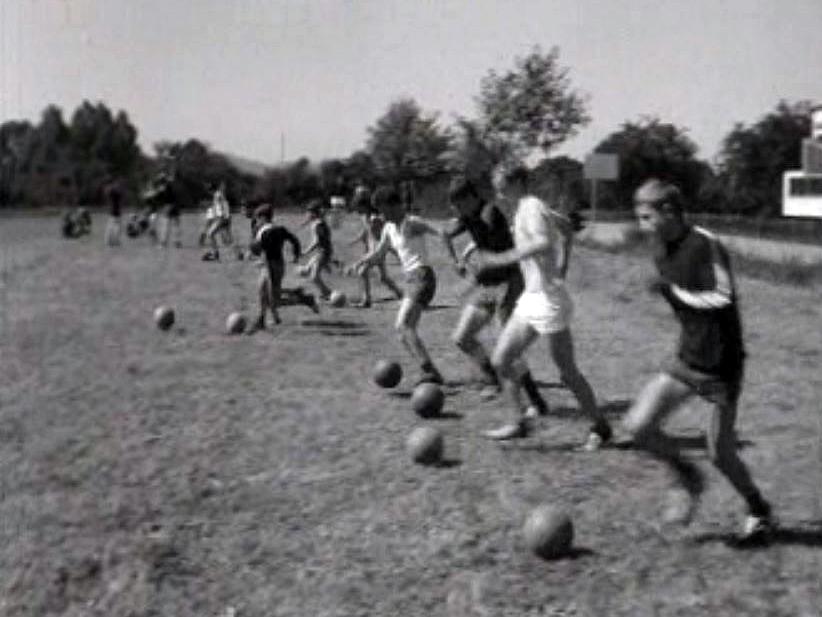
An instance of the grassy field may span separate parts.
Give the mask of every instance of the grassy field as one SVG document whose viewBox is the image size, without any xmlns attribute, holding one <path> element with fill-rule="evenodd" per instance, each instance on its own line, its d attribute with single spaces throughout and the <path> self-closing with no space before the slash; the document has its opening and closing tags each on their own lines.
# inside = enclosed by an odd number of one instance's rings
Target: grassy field
<svg viewBox="0 0 822 617">
<path fill-rule="evenodd" d="M 433 310 L 424 314 L 421 331 L 449 381 L 443 419 L 422 421 L 410 410 L 408 378 L 394 391 L 379 390 L 369 379 L 377 358 L 396 358 L 414 375 L 391 329 L 397 302 L 384 300 L 370 310 L 325 308 L 319 317 L 301 307 L 286 307 L 278 329 L 250 337 L 223 334 L 228 312 L 253 308 L 256 267 L 248 262 L 202 263 L 194 244 L 196 221 L 186 220 L 186 249 L 161 251 L 138 239 L 118 249 L 103 248 L 101 218 L 90 238 L 69 242 L 59 237 L 57 219 L 0 219 L 0 616 L 283 616 L 536 616 L 739 615 L 807 617 L 822 615 L 822 448 L 820 444 L 822 319 L 818 288 L 785 287 L 741 277 L 740 284 L 750 359 L 739 422 L 742 451 L 783 525 L 769 547 L 741 551 L 729 542 L 744 510 L 741 502 L 715 473 L 695 522 L 687 529 L 666 529 L 658 524 L 666 483 L 661 469 L 630 449 L 608 449 L 592 455 L 573 452 L 588 428 L 548 362 L 545 342 L 535 346 L 529 362 L 553 408 L 532 437 L 511 445 L 488 443 L 478 433 L 508 417 L 500 401 L 483 401 L 472 385 L 470 367 L 448 340 L 458 315 L 459 281 L 448 267 L 439 267 L 440 283 Z M 650 265 L 639 256 L 577 248 L 569 281 L 576 305 L 574 331 L 579 362 L 614 421 L 673 348 L 678 330 L 668 308 L 642 290 Z M 527 552 L 520 529 L 529 509 L 541 503 L 559 504 L 574 516 L 576 548 L 568 558 L 545 562 Z M 412 464 L 403 449 L 407 433 L 426 421 L 445 432 L 447 464 L 434 468 Z M 695 401 L 670 426 L 704 465 L 704 407 Z M 152 310 L 161 303 L 175 307 L 178 323 L 167 333 L 153 327 Z M 333 285 L 355 295 L 356 279 L 333 277 Z M 354 234 L 349 222 L 338 233 L 338 245 Z M 437 247 L 435 263 L 444 266 L 444 253 Z M 390 295 L 376 286 L 377 299 Z"/>
</svg>

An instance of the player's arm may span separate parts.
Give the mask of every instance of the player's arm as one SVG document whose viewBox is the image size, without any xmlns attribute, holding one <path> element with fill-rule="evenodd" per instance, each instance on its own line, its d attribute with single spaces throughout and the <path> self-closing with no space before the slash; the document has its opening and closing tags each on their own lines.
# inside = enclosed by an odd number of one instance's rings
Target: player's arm
<svg viewBox="0 0 822 617">
<path fill-rule="evenodd" d="M 298 238 L 292 233 L 286 229 L 283 229 L 284 239 L 286 242 L 290 243 L 292 250 L 294 264 L 301 258 L 301 246 Z"/>
<path fill-rule="evenodd" d="M 350 269 L 359 273 L 365 268 L 374 265 L 384 258 L 390 247 L 390 240 L 386 229 L 384 228 L 377 245 L 368 253 L 355 262 Z"/>
<path fill-rule="evenodd" d="M 659 287 L 661 293 L 672 303 L 686 306 L 693 309 L 708 311 L 721 309 L 731 304 L 733 300 L 733 284 L 728 256 L 720 248 L 716 241 L 710 239 L 710 262 L 704 272 L 703 279 L 708 286 L 705 290 L 694 291 L 685 289 L 675 284 L 663 281 Z"/>
<path fill-rule="evenodd" d="M 442 234 L 442 239 L 447 253 L 450 257 L 458 270 L 464 269 L 463 259 L 457 255 L 453 245 L 453 238 L 460 235 L 465 232 L 466 229 L 464 223 L 458 218 L 456 218 L 451 221 L 450 227 L 446 228 Z"/>
</svg>

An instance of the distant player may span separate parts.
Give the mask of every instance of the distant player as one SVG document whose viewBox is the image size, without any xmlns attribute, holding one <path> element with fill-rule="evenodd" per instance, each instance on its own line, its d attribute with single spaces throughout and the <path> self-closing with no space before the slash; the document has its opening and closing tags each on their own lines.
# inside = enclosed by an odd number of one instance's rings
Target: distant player
<svg viewBox="0 0 822 617">
<path fill-rule="evenodd" d="M 311 308 L 315 313 L 319 311 L 316 299 L 312 294 L 305 293 L 301 288 L 291 289 L 282 289 L 282 281 L 285 271 L 285 263 L 283 255 L 284 243 L 290 243 L 295 264 L 301 256 L 300 241 L 286 228 L 272 223 L 272 209 L 270 205 L 264 204 L 255 210 L 255 218 L 258 222 L 255 237 L 251 244 L 250 249 L 253 254 L 264 256 L 264 265 L 258 283 L 260 310 L 258 317 L 247 333 L 252 334 L 265 328 L 265 315 L 270 310 L 274 324 L 280 324 L 279 307 L 283 305 L 302 304 Z"/>
<path fill-rule="evenodd" d="M 523 289 L 523 278 L 518 264 L 513 263 L 508 266 L 491 271 L 476 279 L 474 289 L 464 307 L 452 338 L 456 345 L 473 361 L 483 374 L 486 387 L 486 396 L 499 390 L 500 382 L 492 364 L 477 336 L 491 321 L 496 314 L 502 326 L 507 322 Z M 494 204 L 485 201 L 475 183 L 462 177 L 455 177 L 449 189 L 449 200 L 458 215 L 452 227 L 445 232 L 446 248 L 461 276 L 467 276 L 465 257 L 475 250 L 499 253 L 514 249 L 514 239 L 505 216 Z M 527 367 L 521 366 L 517 371 L 521 384 L 531 402 L 527 416 L 546 415 L 548 407 Z M 461 257 L 457 256 L 451 239 L 466 233 L 470 236 L 471 242 Z"/>
<path fill-rule="evenodd" d="M 684 459 L 676 443 L 663 434 L 659 426 L 678 406 L 691 396 L 700 396 L 712 405 L 711 418 L 707 425 L 708 451 L 712 462 L 747 503 L 748 515 L 744 522 L 742 538 L 747 540 L 765 536 L 772 527 L 771 508 L 754 483 L 746 466 L 737 453 L 734 427 L 743 377 L 745 355 L 737 296 L 728 253 L 716 237 L 703 229 L 688 225 L 683 218 L 683 196 L 675 185 L 652 178 L 641 185 L 635 194 L 635 212 L 642 230 L 652 233 L 660 245 L 655 260 L 659 276 L 651 285 L 651 290 L 662 295 L 671 306 L 682 327 L 678 351 L 672 362 L 643 388 L 624 420 L 624 426 L 647 452 L 667 464 L 679 481 L 682 490 L 676 492 L 665 518 L 670 522 L 689 523 L 705 483 L 698 468 Z"/>
<path fill-rule="evenodd" d="M 370 191 L 362 185 L 355 192 L 352 202 L 352 207 L 361 218 L 362 227 L 361 232 L 350 244 L 363 243 L 366 254 L 372 250 L 378 243 L 386 220 L 372 207 Z M 400 300 L 403 296 L 402 291 L 388 274 L 384 257 L 374 265 L 379 274 L 380 282 L 391 290 L 394 295 Z M 354 306 L 362 308 L 369 308 L 372 303 L 371 293 L 370 268 L 365 268 L 360 276 L 362 292 L 362 297 Z"/>
<path fill-rule="evenodd" d="M 122 228 L 122 188 L 118 182 L 115 181 L 108 184 L 104 190 L 104 195 L 109 211 L 109 217 L 105 232 L 105 244 L 108 246 L 118 246 L 121 244 Z"/>
<path fill-rule="evenodd" d="M 395 249 L 400 259 L 406 278 L 405 292 L 398 311 L 396 325 L 401 340 L 411 355 L 420 365 L 420 376 L 417 383 L 428 382 L 443 384 L 443 377 L 433 363 L 429 354 L 417 331 L 422 312 L 430 303 L 436 292 L 436 276 L 428 261 L 426 235 L 442 236 L 442 232 L 432 223 L 420 217 L 407 214 L 397 190 L 389 187 L 381 187 L 375 191 L 372 199 L 373 207 L 383 215 L 385 222 L 379 241 L 373 249 L 351 266 L 360 276 L 364 270 L 384 260 L 389 247 Z"/>
<path fill-rule="evenodd" d="M 225 193 L 225 184 L 221 183 L 217 189 L 213 193 L 211 209 L 207 214 L 209 221 L 206 233 L 206 239 L 211 246 L 211 250 L 205 253 L 202 258 L 205 261 L 218 261 L 220 257 L 217 237 L 219 236 L 223 241 L 224 245 L 233 246 L 233 239 L 231 227 L 231 216 L 230 205 Z M 239 258 L 239 247 L 235 247 L 235 251 Z"/>
<path fill-rule="evenodd" d="M 310 245 L 305 251 L 305 255 L 311 255 L 305 269 L 310 279 L 317 289 L 321 299 L 328 300 L 331 294 L 331 290 L 323 279 L 323 272 L 329 272 L 333 259 L 333 246 L 331 238 L 331 230 L 324 217 L 322 203 L 318 198 L 308 203 L 308 223 L 311 227 L 312 241 Z"/>
<path fill-rule="evenodd" d="M 517 205 L 514 220 L 514 248 L 503 252 L 479 251 L 481 265 L 477 277 L 491 277 L 500 269 L 518 263 L 523 275 L 524 289 L 498 340 L 492 356 L 492 361 L 497 375 L 502 379 L 517 415 L 517 421 L 485 433 L 488 438 L 502 440 L 524 437 L 531 431 L 531 420 L 525 415 L 527 410 L 521 399 L 521 371 L 524 365 L 519 361 L 533 342 L 540 336 L 547 336 L 551 355 L 563 382 L 573 393 L 583 411 L 593 422 L 582 448 L 587 451 L 594 451 L 611 438 L 613 431 L 596 403 L 591 386 L 576 365 L 571 330 L 572 302 L 565 285 L 573 231 L 571 223 L 564 215 L 550 208 L 540 199 L 529 192 L 529 172 L 523 167 L 517 167 L 500 178 L 497 187 L 506 202 Z"/>
</svg>

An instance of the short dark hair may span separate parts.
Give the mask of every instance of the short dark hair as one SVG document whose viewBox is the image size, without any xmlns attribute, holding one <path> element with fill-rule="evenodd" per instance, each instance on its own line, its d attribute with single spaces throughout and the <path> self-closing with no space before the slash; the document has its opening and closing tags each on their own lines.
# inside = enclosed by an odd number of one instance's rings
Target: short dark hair
<svg viewBox="0 0 822 617">
<path fill-rule="evenodd" d="M 673 183 L 656 178 L 649 178 L 638 187 L 634 194 L 634 199 L 636 203 L 644 204 L 659 210 L 665 210 L 674 212 L 678 214 L 682 214 L 684 209 L 684 199 L 681 190 Z"/>
<path fill-rule="evenodd" d="M 505 172 L 503 178 L 506 184 L 510 185 L 514 184 L 526 187 L 528 186 L 530 177 L 530 172 L 524 165 L 518 164 Z"/>
<path fill-rule="evenodd" d="M 455 176 L 450 183 L 448 197 L 451 202 L 464 200 L 472 197 L 479 198 L 479 192 L 475 183 L 471 180 L 463 176 Z"/>
<path fill-rule="evenodd" d="M 314 214 L 320 214 L 323 209 L 323 201 L 318 198 L 310 200 L 306 207 L 307 211 Z"/>
<path fill-rule="evenodd" d="M 273 215 L 273 210 L 271 205 L 266 203 L 259 206 L 255 209 L 254 214 L 255 218 L 263 218 L 270 221 Z"/>
<path fill-rule="evenodd" d="M 374 192 L 372 198 L 372 206 L 377 209 L 379 209 L 387 205 L 401 205 L 402 203 L 401 197 L 396 189 L 388 185 L 384 185 L 377 188 Z"/>
</svg>

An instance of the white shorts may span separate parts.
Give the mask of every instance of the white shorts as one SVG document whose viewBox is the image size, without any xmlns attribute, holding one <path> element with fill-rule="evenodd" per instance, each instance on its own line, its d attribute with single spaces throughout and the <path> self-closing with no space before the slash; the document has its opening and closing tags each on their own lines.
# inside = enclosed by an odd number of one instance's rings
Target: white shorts
<svg viewBox="0 0 822 617">
<path fill-rule="evenodd" d="M 512 317 L 530 325 L 537 332 L 541 335 L 562 332 L 570 327 L 573 310 L 573 303 L 565 287 L 556 287 L 550 294 L 543 292 L 525 292 L 520 295 L 513 313 Z"/>
</svg>

